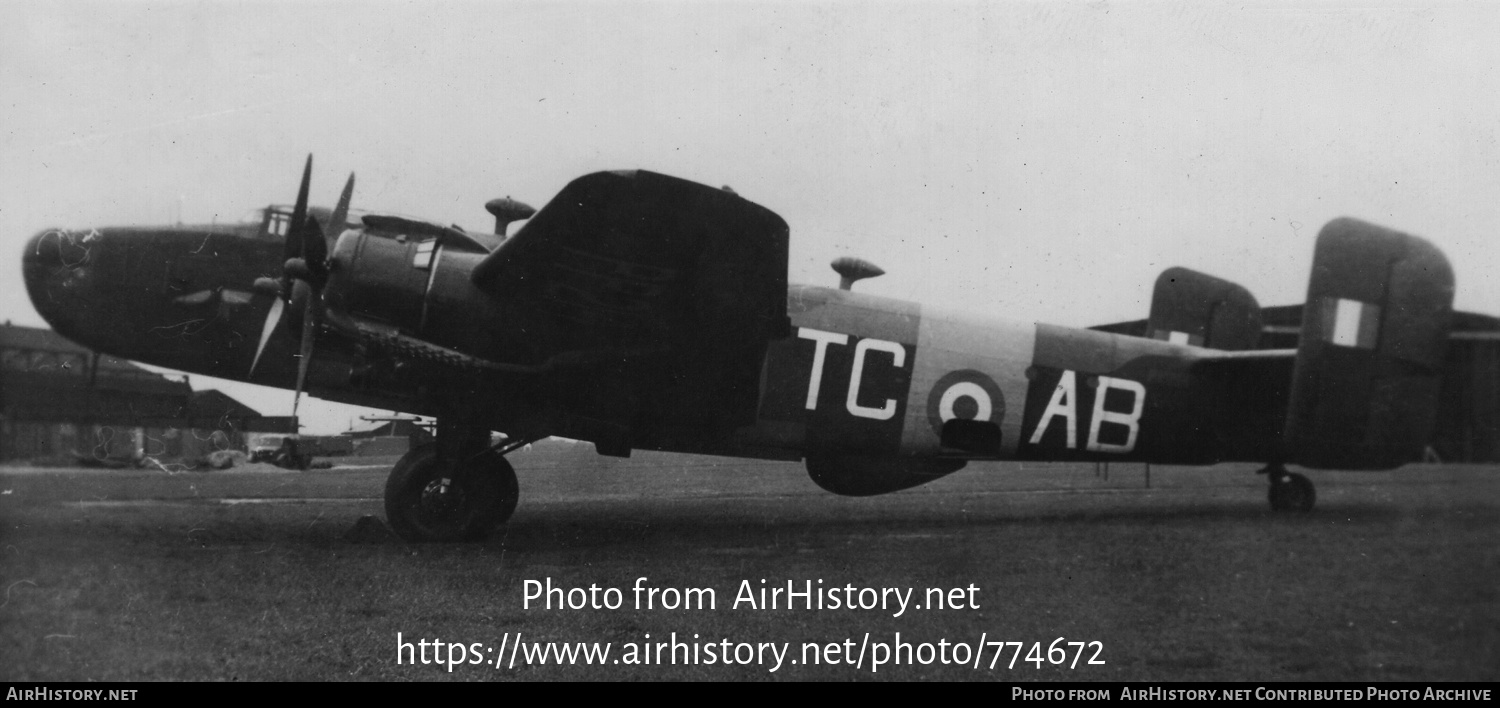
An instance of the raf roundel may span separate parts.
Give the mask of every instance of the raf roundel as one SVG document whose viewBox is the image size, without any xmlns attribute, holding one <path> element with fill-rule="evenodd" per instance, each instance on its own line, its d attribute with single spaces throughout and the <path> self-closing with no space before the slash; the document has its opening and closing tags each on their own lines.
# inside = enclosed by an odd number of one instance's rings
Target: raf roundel
<svg viewBox="0 0 1500 708">
<path fill-rule="evenodd" d="M 941 437 L 943 423 L 956 418 L 999 423 L 1005 416 L 1005 402 L 1002 392 L 990 377 L 976 370 L 964 369 L 951 372 L 942 376 L 932 388 L 928 398 L 927 411 L 930 423 L 935 433 Z"/>
</svg>

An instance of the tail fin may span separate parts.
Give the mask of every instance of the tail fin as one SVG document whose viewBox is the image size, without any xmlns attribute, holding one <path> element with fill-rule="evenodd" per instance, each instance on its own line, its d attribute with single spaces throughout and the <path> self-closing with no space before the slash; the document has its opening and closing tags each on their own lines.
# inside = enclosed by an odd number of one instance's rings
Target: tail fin
<svg viewBox="0 0 1500 708">
<path fill-rule="evenodd" d="M 1254 297 L 1244 287 L 1229 281 L 1181 267 L 1172 267 L 1162 272 L 1155 283 L 1147 330 L 1148 337 L 1210 348 L 1236 351 L 1256 348 L 1261 332 L 1260 308 Z"/>
<path fill-rule="evenodd" d="M 1452 312 L 1454 278 L 1448 261 L 1437 248 L 1420 238 L 1348 218 L 1331 221 L 1318 236 L 1295 367 L 1284 436 L 1291 462 L 1313 467 L 1390 468 L 1416 459 L 1432 437 Z"/>
</svg>

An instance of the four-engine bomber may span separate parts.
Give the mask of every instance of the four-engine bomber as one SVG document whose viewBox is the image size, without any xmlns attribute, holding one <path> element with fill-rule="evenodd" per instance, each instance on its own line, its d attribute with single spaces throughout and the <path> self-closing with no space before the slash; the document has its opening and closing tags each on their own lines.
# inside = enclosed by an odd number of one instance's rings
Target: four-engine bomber
<svg viewBox="0 0 1500 708">
<path fill-rule="evenodd" d="M 855 282 L 881 273 L 872 263 L 841 258 L 839 288 L 787 284 L 788 225 L 774 213 L 731 192 L 644 171 L 596 173 L 577 179 L 538 212 L 508 198 L 487 204 L 498 223 L 489 235 L 395 216 L 349 214 L 353 177 L 333 210 L 308 207 L 310 162 L 294 207 L 269 207 L 258 224 L 41 231 L 28 243 L 23 260 L 27 286 L 37 310 L 63 335 L 103 352 L 185 371 L 308 392 L 332 400 L 437 417 L 436 443 L 414 449 L 393 468 L 385 493 L 391 526 L 407 540 L 473 540 L 506 520 L 518 501 L 517 482 L 504 453 L 551 434 L 592 441 L 603 455 L 649 449 L 804 461 L 816 484 L 843 495 L 881 494 L 921 484 L 981 459 L 1133 461 L 1192 464 L 1238 461 L 1266 462 L 1273 509 L 1312 508 L 1313 485 L 1284 467 L 1389 469 L 1417 458 L 1432 435 L 1453 296 L 1452 271 L 1437 248 L 1415 237 L 1350 219 L 1334 220 L 1320 234 L 1297 347 L 1261 349 L 1261 309 L 1244 287 L 1178 267 L 1158 279 L 1145 337 L 952 312 L 856 292 Z M 504 431 L 507 442 L 491 446 L 491 430 Z M 508 223 L 527 222 L 507 239 Z"/>
</svg>

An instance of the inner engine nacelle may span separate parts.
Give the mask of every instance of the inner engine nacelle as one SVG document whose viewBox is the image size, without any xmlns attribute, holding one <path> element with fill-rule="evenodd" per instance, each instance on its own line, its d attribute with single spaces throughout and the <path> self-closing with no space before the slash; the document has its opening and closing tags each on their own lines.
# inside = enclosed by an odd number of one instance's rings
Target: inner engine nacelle
<svg viewBox="0 0 1500 708">
<path fill-rule="evenodd" d="M 397 239 L 374 236 L 362 231 L 348 231 L 338 239 L 330 258 L 330 277 L 325 293 L 329 304 L 353 316 L 394 326 L 410 334 L 418 334 L 422 328 L 427 295 L 434 273 L 437 239 Z"/>
<path fill-rule="evenodd" d="M 806 459 L 806 466 L 812 480 L 823 489 L 843 496 L 872 496 L 914 487 L 954 472 L 966 465 L 966 460 L 862 456 L 848 455 L 809 455 Z"/>
</svg>

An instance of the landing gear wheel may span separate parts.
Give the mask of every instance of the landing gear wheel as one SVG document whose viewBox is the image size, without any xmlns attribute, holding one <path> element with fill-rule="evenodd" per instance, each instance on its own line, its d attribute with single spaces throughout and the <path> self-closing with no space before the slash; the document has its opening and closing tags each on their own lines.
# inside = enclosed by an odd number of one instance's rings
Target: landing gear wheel
<svg viewBox="0 0 1500 708">
<path fill-rule="evenodd" d="M 425 445 L 409 451 L 390 472 L 385 489 L 385 504 L 388 523 L 397 535 L 410 542 L 452 542 L 480 540 L 514 511 L 518 498 L 518 486 L 513 468 L 501 457 L 492 453 L 458 464 L 439 458 L 435 445 Z"/>
<path fill-rule="evenodd" d="M 467 467 L 494 481 L 498 489 L 498 496 L 485 515 L 484 526 L 484 534 L 507 522 L 515 510 L 519 499 L 519 483 L 513 467 L 503 456 L 492 450 L 487 450 L 478 457 L 467 463 Z"/>
<path fill-rule="evenodd" d="M 1282 469 L 1279 474 L 1273 471 L 1270 476 L 1269 501 L 1273 511 L 1282 512 L 1291 511 L 1308 513 L 1315 505 L 1316 495 L 1314 486 L 1308 478 L 1300 474 L 1286 472 Z"/>
</svg>

